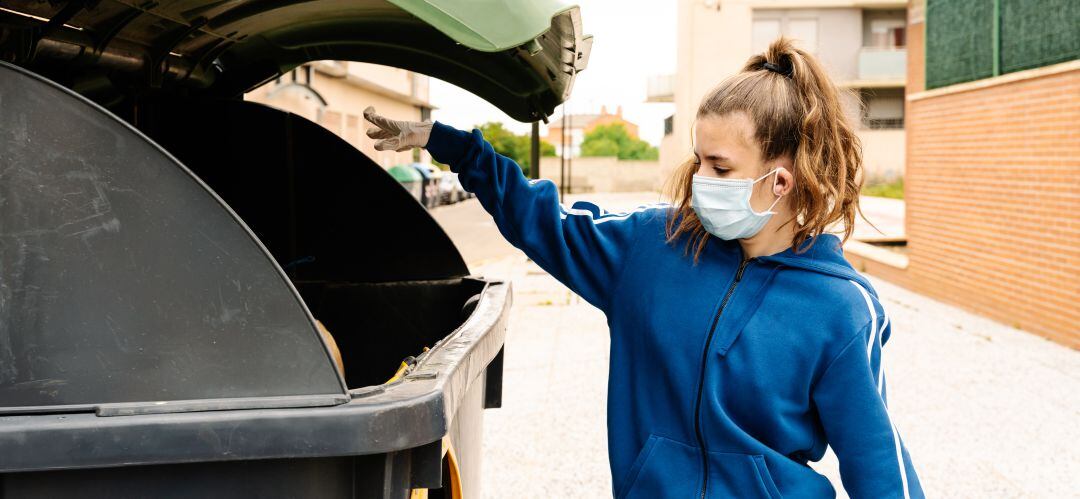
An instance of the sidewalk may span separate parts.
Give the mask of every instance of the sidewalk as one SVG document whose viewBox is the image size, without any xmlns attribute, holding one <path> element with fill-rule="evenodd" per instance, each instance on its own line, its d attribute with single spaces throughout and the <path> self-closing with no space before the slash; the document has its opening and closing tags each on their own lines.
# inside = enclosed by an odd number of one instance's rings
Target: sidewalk
<svg viewBox="0 0 1080 499">
<path fill-rule="evenodd" d="M 870 278 L 893 322 L 894 334 L 885 348 L 891 410 L 896 424 L 911 453 L 926 493 L 931 497 L 1076 497 L 1080 487 L 1080 425 L 1080 353 L 910 292 L 879 279 Z M 473 268 L 478 275 L 513 280 L 515 296 L 505 350 L 503 407 L 485 411 L 483 488 L 485 497 L 609 497 L 610 483 L 606 450 L 606 393 L 608 354 L 608 333 L 604 316 L 519 254 L 494 260 Z M 845 497 L 832 453 L 814 467 L 831 478 L 840 497 Z M 625 209 L 616 202 L 603 205 L 610 210 Z M 631 208 L 641 201 L 625 198 Z"/>
<path fill-rule="evenodd" d="M 906 238 L 905 227 L 905 204 L 904 200 L 870 196 L 860 196 L 860 207 L 866 219 L 856 216 L 855 230 L 853 234 L 853 239 L 862 240 L 900 239 Z M 875 226 L 868 225 L 867 220 Z"/>
</svg>

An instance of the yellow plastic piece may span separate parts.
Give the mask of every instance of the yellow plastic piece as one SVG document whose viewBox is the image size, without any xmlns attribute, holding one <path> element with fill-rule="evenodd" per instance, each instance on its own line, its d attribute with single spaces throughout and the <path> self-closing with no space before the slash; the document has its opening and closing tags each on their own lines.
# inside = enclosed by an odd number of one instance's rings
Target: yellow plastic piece
<svg viewBox="0 0 1080 499">
<path fill-rule="evenodd" d="M 448 435 L 442 439 L 443 446 L 443 452 L 447 460 L 449 470 L 447 478 L 449 484 L 448 493 L 445 497 L 452 499 L 461 499 L 463 496 L 460 471 L 455 451 Z M 412 489 L 409 499 L 428 499 L 428 489 Z"/>
<path fill-rule="evenodd" d="M 339 374 L 344 378 L 343 360 L 339 349 L 333 337 L 322 323 L 318 320 L 316 320 L 316 325 L 319 332 L 329 347 L 332 356 Z"/>
</svg>

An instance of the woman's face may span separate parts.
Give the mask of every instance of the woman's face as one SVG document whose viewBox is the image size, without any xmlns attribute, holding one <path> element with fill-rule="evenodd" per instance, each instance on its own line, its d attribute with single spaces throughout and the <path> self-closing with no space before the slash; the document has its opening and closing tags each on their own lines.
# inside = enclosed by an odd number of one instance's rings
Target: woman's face
<svg viewBox="0 0 1080 499">
<path fill-rule="evenodd" d="M 756 178 L 765 172 L 760 150 L 755 144 L 753 124 L 745 113 L 739 112 L 721 116 L 713 115 L 702 118 L 696 122 L 694 152 L 698 175 L 731 179 Z"/>
<path fill-rule="evenodd" d="M 773 160 L 766 163 L 756 142 L 754 127 L 748 115 L 742 111 L 723 115 L 712 115 L 698 119 L 695 125 L 695 148 L 694 152 L 698 175 L 726 179 L 756 179 L 778 167 L 785 167 L 774 177 L 767 177 L 755 184 L 751 198 L 751 206 L 757 211 L 764 211 L 780 195 L 789 193 L 792 183 L 790 160 L 784 159 Z"/>
</svg>

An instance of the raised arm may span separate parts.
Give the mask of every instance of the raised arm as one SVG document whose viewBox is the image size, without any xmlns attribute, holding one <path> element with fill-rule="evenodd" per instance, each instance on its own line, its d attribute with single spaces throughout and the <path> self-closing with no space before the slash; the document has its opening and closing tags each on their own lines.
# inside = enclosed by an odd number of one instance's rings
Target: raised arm
<svg viewBox="0 0 1080 499">
<path fill-rule="evenodd" d="M 621 277 L 626 258 L 634 243 L 638 228 L 645 217 L 658 215 L 666 205 L 649 205 L 624 213 L 608 213 L 588 203 L 578 203 L 569 209 L 560 204 L 555 183 L 545 180 L 531 181 L 524 176 L 520 167 L 511 159 L 496 153 L 478 129 L 466 132 L 435 121 L 427 131 L 428 137 L 400 138 L 390 147 L 421 142 L 436 160 L 449 165 L 452 171 L 458 173 L 463 187 L 476 195 L 483 207 L 492 216 L 502 235 L 544 269 L 590 303 L 605 311 L 609 310 L 609 300 Z M 401 128 L 423 129 L 413 124 Z M 378 126 L 378 120 L 367 118 Z"/>
</svg>

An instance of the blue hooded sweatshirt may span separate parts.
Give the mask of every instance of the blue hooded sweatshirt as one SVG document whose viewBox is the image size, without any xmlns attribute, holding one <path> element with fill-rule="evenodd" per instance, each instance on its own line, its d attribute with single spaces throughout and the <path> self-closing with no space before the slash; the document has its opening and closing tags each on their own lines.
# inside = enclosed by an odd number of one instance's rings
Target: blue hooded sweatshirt
<svg viewBox="0 0 1080 499">
<path fill-rule="evenodd" d="M 819 235 L 810 250 L 797 255 L 793 250 L 744 260 L 740 244 L 711 237 L 696 265 L 681 243 L 667 243 L 664 224 L 672 208 L 664 204 L 643 206 L 625 213 L 609 213 L 586 202 L 563 208 L 553 181 L 527 179 L 514 161 L 496 153 L 477 129 L 469 133 L 435 122 L 426 148 L 436 160 L 450 165 L 467 191 L 474 192 L 505 238 L 565 285 L 605 313 L 611 333 L 607 417 L 609 461 L 615 498 L 833 498 L 836 494 L 829 481 L 806 464 L 820 459 L 830 444 L 838 458 L 844 487 L 852 498 L 924 498 L 913 464 L 887 409 L 882 350 L 891 332 L 889 319 L 869 282 L 844 260 L 839 239 L 831 234 Z"/>
</svg>

